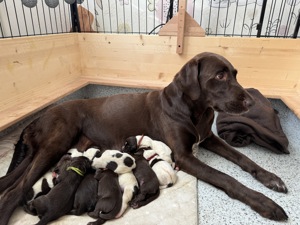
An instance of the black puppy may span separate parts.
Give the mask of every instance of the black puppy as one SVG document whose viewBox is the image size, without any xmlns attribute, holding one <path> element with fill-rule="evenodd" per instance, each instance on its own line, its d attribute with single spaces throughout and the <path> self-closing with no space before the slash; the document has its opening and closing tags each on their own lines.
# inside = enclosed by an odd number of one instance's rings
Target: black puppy
<svg viewBox="0 0 300 225">
<path fill-rule="evenodd" d="M 155 173 L 151 168 L 149 165 L 148 161 L 143 157 L 143 154 L 144 150 L 139 150 L 138 152 L 132 155 L 134 158 L 136 163 L 136 167 L 133 171 L 134 174 L 137 180 L 139 185 L 139 189 L 138 193 L 129 203 L 131 207 L 135 209 L 143 206 L 149 203 L 154 200 L 159 196 L 160 192 L 159 185 L 159 181 Z"/>
<path fill-rule="evenodd" d="M 83 156 L 71 158 L 69 155 L 64 155 L 57 165 L 59 169 L 59 176 L 56 180 L 57 184 L 52 188 L 50 192 L 46 195 L 41 196 L 33 200 L 29 205 L 30 210 L 35 212 L 39 216 L 40 220 L 36 225 L 42 225 L 54 220 L 66 214 L 73 209 L 73 205 L 75 193 L 85 174 L 87 170 L 89 170 L 91 166 L 91 163 L 89 159 Z"/>
<path fill-rule="evenodd" d="M 88 225 L 97 225 L 102 224 L 106 222 L 106 220 L 114 219 L 119 212 L 121 208 L 122 204 L 122 192 L 118 180 L 118 175 L 109 169 L 105 170 L 98 169 L 96 172 L 95 177 L 98 181 L 98 200 L 94 211 L 87 214 L 93 218 L 97 218 L 97 220 L 93 222 L 89 222 Z"/>
<path fill-rule="evenodd" d="M 75 195 L 75 199 L 74 201 L 73 208 L 68 214 L 76 215 L 80 215 L 86 212 L 90 212 L 94 210 L 97 202 L 97 198 L 98 182 L 99 181 L 94 178 L 95 173 L 90 173 L 86 175 L 85 175 L 84 179 L 83 179 L 78 188 Z"/>
</svg>

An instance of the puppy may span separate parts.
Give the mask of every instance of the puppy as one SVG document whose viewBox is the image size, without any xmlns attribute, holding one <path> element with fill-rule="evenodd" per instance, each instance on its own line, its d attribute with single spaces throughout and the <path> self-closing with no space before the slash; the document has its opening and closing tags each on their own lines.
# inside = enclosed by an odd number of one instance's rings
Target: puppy
<svg viewBox="0 0 300 225">
<path fill-rule="evenodd" d="M 119 184 L 123 192 L 122 201 L 122 206 L 120 211 L 115 218 L 121 217 L 127 208 L 129 202 L 138 191 L 138 183 L 132 171 L 136 166 L 135 159 L 130 155 L 126 153 L 123 153 L 117 150 L 105 150 L 102 154 L 98 152 L 92 163 L 95 168 L 105 168 L 113 171 L 119 175 Z"/>
<path fill-rule="evenodd" d="M 159 185 L 160 187 L 159 181 L 154 171 L 152 170 L 147 161 L 143 156 L 143 150 L 141 150 L 136 153 L 132 155 L 135 159 L 136 164 L 136 168 L 132 170 L 138 182 L 139 186 L 139 191 L 129 203 L 130 206 L 135 209 L 143 206 L 149 203 L 154 200 L 159 196 L 160 192 Z"/>
<path fill-rule="evenodd" d="M 97 169 L 95 177 L 98 181 L 97 203 L 93 212 L 89 212 L 88 215 L 92 217 L 97 219 L 96 221 L 88 223 L 90 225 L 94 225 L 103 224 L 107 220 L 114 219 L 119 212 L 121 208 L 122 202 L 122 192 L 118 180 L 118 175 L 110 170 L 105 170 Z"/>
<path fill-rule="evenodd" d="M 92 166 L 96 168 L 104 168 L 109 169 L 113 171 L 118 174 L 121 174 L 126 173 L 132 171 L 136 166 L 134 158 L 130 155 L 126 153 L 123 153 L 117 150 L 105 150 L 102 154 L 99 150 L 97 153 L 92 163 Z"/>
<path fill-rule="evenodd" d="M 29 207 L 31 211 L 35 211 L 38 216 L 39 216 L 40 220 L 36 225 L 41 225 L 46 224 L 64 215 L 73 209 L 73 205 L 75 193 L 79 185 L 83 178 L 86 171 L 90 169 L 91 165 L 90 160 L 83 156 L 71 158 L 69 155 L 64 155 L 60 161 L 57 166 L 59 169 L 59 177 L 56 179 L 57 183 L 51 190 L 48 194 L 39 197 L 30 202 Z"/>
<path fill-rule="evenodd" d="M 95 177 L 95 173 L 90 173 L 85 175 L 76 192 L 74 201 L 73 208 L 68 214 L 75 215 L 80 215 L 86 212 L 90 212 L 94 210 L 97 202 L 98 181 Z"/>
<path fill-rule="evenodd" d="M 49 171 L 36 182 L 28 193 L 26 194 L 25 199 L 23 203 L 23 207 L 24 211 L 30 214 L 35 215 L 36 215 L 35 212 L 34 212 L 30 210 L 28 205 L 31 201 L 40 196 L 45 195 L 53 188 L 55 181 L 56 177 L 56 173 L 53 171 L 54 172 Z"/>
<path fill-rule="evenodd" d="M 138 150 L 136 149 L 150 149 L 155 150 L 156 153 L 164 160 L 171 164 L 173 168 L 175 168 L 175 164 L 173 160 L 172 159 L 172 150 L 164 143 L 163 142 L 154 140 L 147 136 L 141 135 L 137 135 L 139 136 L 132 136 L 126 139 L 124 146 L 123 145 L 122 150 L 125 152 L 134 152 Z"/>
<path fill-rule="evenodd" d="M 144 157 L 148 162 L 151 168 L 152 168 L 156 175 L 159 181 L 160 186 L 160 190 L 161 189 L 167 188 L 172 186 L 176 183 L 177 179 L 177 175 L 175 171 L 169 163 L 161 158 L 156 152 L 155 150 L 145 150 L 143 154 Z"/>
<path fill-rule="evenodd" d="M 68 153 L 69 155 L 70 153 L 71 157 L 75 157 L 84 156 L 88 158 L 88 159 L 92 161 L 93 160 L 96 153 L 96 152 L 100 151 L 99 149 L 95 148 L 89 148 L 86 150 L 82 152 L 80 151 L 76 148 L 73 148 L 69 150 Z"/>
<path fill-rule="evenodd" d="M 88 158 L 89 158 L 92 162 L 95 157 L 96 153 L 100 151 L 98 148 L 89 148 L 83 152 L 83 156 L 87 157 Z"/>
<path fill-rule="evenodd" d="M 160 185 L 160 189 L 167 188 L 172 186 L 176 183 L 177 179 L 177 175 L 173 168 L 174 168 L 172 158 L 171 160 L 171 155 L 169 151 L 172 151 L 163 143 L 158 141 L 154 141 L 150 138 L 146 136 L 134 136 L 126 139 L 124 146 L 122 147 L 122 151 L 132 154 L 136 153 L 138 151 L 143 149 L 143 155 L 155 173 L 159 181 Z"/>
</svg>

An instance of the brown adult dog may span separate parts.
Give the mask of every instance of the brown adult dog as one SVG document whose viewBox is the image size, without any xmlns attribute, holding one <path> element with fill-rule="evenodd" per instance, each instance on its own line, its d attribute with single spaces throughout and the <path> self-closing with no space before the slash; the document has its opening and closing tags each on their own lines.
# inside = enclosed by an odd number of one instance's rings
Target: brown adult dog
<svg viewBox="0 0 300 225">
<path fill-rule="evenodd" d="M 143 134 L 167 144 L 174 152 L 174 158 L 180 169 L 194 176 L 223 190 L 231 197 L 239 200 L 248 205 L 262 216 L 274 220 L 284 220 L 288 218 L 284 210 L 272 200 L 260 193 L 248 188 L 233 178 L 206 165 L 197 159 L 192 152 L 193 144 L 199 142 L 199 145 L 216 153 L 237 164 L 244 170 L 250 173 L 259 181 L 269 188 L 281 192 L 287 192 L 287 188 L 281 179 L 274 174 L 267 171 L 233 148 L 229 146 L 212 133 L 211 128 L 214 116 L 214 110 L 235 114 L 245 113 L 253 103 L 251 96 L 237 83 L 236 77 L 237 71 L 228 60 L 221 56 L 213 53 L 202 53 L 189 60 L 176 75 L 171 83 L 162 90 L 142 93 L 125 94 L 102 98 L 70 101 L 54 107 L 50 109 L 39 118 L 26 127 L 21 138 L 22 144 L 27 146 L 26 156 L 18 167 L 0 179 L 0 191 L 2 195 L 0 205 L 1 225 L 6 225 L 14 210 L 21 201 L 23 196 L 40 177 L 57 162 L 60 157 L 77 142 L 81 135 L 85 136 L 101 149 L 120 149 L 127 137 Z"/>
</svg>

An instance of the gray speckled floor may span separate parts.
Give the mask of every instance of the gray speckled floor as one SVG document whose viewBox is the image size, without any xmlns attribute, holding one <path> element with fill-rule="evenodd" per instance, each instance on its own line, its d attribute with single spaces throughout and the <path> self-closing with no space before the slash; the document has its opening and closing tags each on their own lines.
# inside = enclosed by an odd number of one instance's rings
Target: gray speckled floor
<svg viewBox="0 0 300 225">
<path fill-rule="evenodd" d="M 204 149 L 200 149 L 197 155 L 203 162 L 232 176 L 247 186 L 257 191 L 261 192 L 275 201 L 283 207 L 289 216 L 288 222 L 275 222 L 263 218 L 244 204 L 228 197 L 224 192 L 201 181 L 196 182 L 198 187 L 195 191 L 198 189 L 198 198 L 195 202 L 198 200 L 198 215 L 195 213 L 189 215 L 194 218 L 190 221 L 197 221 L 198 216 L 198 224 L 205 225 L 223 225 L 227 224 L 236 225 L 265 225 L 282 224 L 293 225 L 300 224 L 300 176 L 298 172 L 300 163 L 300 151 L 297 149 L 300 144 L 299 136 L 300 126 L 300 120 L 279 100 L 271 100 L 275 108 L 279 111 L 279 115 L 283 129 L 289 138 L 290 143 L 289 147 L 290 155 L 277 155 L 266 149 L 260 147 L 254 144 L 248 147 L 238 149 L 261 166 L 270 171 L 278 175 L 286 184 L 289 190 L 288 194 L 283 194 L 275 192 L 267 188 L 257 181 L 249 174 L 243 171 L 236 165 Z M 143 92 L 143 89 L 136 89 L 91 85 L 90 85 L 65 98 L 61 101 L 79 98 L 90 98 L 121 93 L 136 92 Z M 0 138 L 8 133 L 17 127 L 13 127 L 0 133 Z M 187 209 L 195 210 L 195 204 L 186 204 Z M 166 224 L 163 219 L 160 224 Z M 180 213 L 173 216 L 180 217 Z M 174 193 L 174 199 L 178 197 Z M 214 125 L 213 130 L 216 130 Z"/>
<path fill-rule="evenodd" d="M 260 192 L 272 199 L 282 207 L 284 208 L 289 217 L 288 222 L 279 222 L 271 221 L 262 217 L 244 204 L 229 197 L 223 192 L 201 181 L 198 181 L 198 208 L 199 224 L 204 225 L 212 225 L 216 224 L 229 225 L 239 225 L 243 224 L 252 225 L 265 225 L 282 224 L 293 225 L 300 224 L 300 175 L 299 171 L 300 167 L 300 153 L 299 149 L 300 143 L 299 137 L 300 131 L 300 120 L 279 100 L 270 100 L 277 111 L 278 109 L 282 127 L 289 140 L 289 155 L 277 155 L 268 150 L 254 144 L 250 145 L 249 147 L 237 148 L 239 150 L 264 168 L 278 175 L 285 183 L 289 190 L 287 194 L 277 193 L 267 188 L 257 181 L 249 174 L 243 171 L 236 165 L 204 149 L 199 150 L 197 157 L 207 164 L 217 169 L 230 175 L 248 187 Z M 216 132 L 215 123 L 212 131 Z"/>
</svg>

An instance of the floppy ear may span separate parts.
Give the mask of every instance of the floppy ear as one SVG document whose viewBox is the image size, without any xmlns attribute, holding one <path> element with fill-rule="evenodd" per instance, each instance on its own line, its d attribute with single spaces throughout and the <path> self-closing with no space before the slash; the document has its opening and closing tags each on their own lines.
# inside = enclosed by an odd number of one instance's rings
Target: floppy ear
<svg viewBox="0 0 300 225">
<path fill-rule="evenodd" d="M 177 74 L 175 78 L 175 84 L 176 82 L 178 88 L 182 90 L 182 92 L 191 98 L 191 100 L 195 100 L 199 98 L 201 93 L 200 89 L 199 80 L 200 68 L 200 64 L 201 64 L 199 59 L 192 59 L 182 67 L 182 68 Z"/>
</svg>

